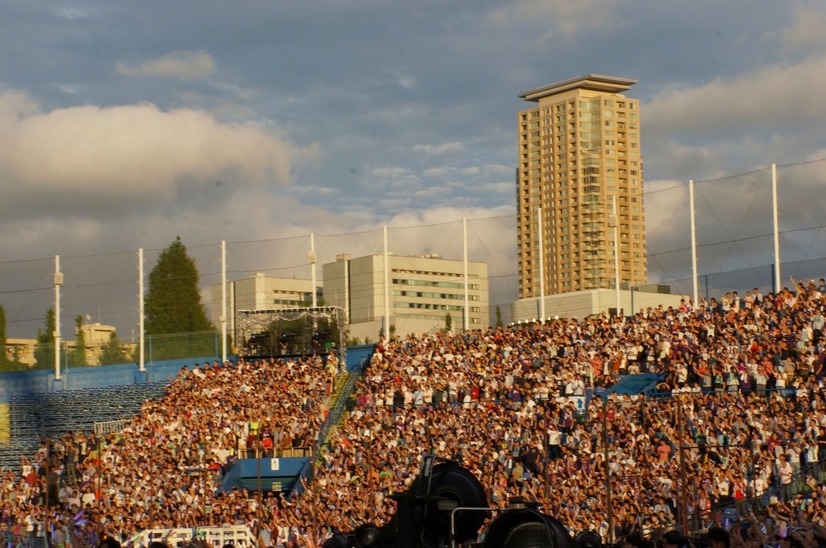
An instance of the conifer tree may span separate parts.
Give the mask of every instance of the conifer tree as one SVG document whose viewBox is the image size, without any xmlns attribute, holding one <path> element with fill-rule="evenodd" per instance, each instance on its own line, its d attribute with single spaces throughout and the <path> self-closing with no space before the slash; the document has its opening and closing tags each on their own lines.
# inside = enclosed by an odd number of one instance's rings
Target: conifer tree
<svg viewBox="0 0 826 548">
<path fill-rule="evenodd" d="M 86 357 L 86 351 L 85 332 L 82 328 L 83 324 L 83 319 L 82 315 L 78 315 L 75 319 L 75 324 L 76 328 L 75 335 L 75 348 L 70 358 L 71 364 L 74 367 L 82 367 L 88 365 Z"/>
<path fill-rule="evenodd" d="M 54 332 L 56 328 L 55 313 L 54 308 L 48 308 L 44 322 L 44 329 L 38 329 L 37 340 L 34 353 L 36 362 L 36 367 L 40 369 L 46 369 L 54 366 L 55 358 Z"/>
<path fill-rule="evenodd" d="M 190 333 L 215 329 L 207 317 L 205 308 L 201 302 L 199 287 L 199 275 L 195 262 L 187 253 L 186 248 L 179 236 L 160 255 L 156 264 L 149 276 L 149 286 L 145 301 L 146 322 L 145 327 L 147 334 Z"/>
<path fill-rule="evenodd" d="M 129 362 L 129 358 L 123 348 L 122 345 L 115 332 L 111 332 L 109 340 L 102 348 L 100 358 L 100 365 L 120 364 Z"/>
</svg>

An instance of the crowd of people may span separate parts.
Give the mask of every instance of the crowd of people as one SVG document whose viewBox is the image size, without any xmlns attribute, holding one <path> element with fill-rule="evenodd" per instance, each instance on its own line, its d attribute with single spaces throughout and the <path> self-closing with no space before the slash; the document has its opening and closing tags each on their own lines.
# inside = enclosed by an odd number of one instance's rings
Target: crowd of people
<svg viewBox="0 0 826 548">
<path fill-rule="evenodd" d="M 463 333 L 400 337 L 381 341 L 356 385 L 353 404 L 315 456 L 314 476 L 292 494 L 239 490 L 219 494 L 214 480 L 233 458 L 277 455 L 279 450 L 315 446 L 329 406 L 335 372 L 321 356 L 244 361 L 184 369 L 159 400 L 146 402 L 141 412 L 118 433 L 102 437 L 76 432 L 44 444 L 32 459 L 24 459 L 21 475 L 6 472 L 0 490 L 3 501 L 2 525 L 27 534 L 49 533 L 55 544 L 94 542 L 104 535 L 126 542 L 143 529 L 247 524 L 263 546 L 319 546 L 336 531 L 351 531 L 365 523 L 386 524 L 397 510 L 392 496 L 410 488 L 428 454 L 460 463 L 480 479 L 490 504 L 505 510 L 514 496 L 534 501 L 573 532 L 594 531 L 606 542 L 636 534 L 650 540 L 669 530 L 696 531 L 737 523 L 737 540 L 788 539 L 826 526 L 826 339 L 823 334 L 826 281 L 794 283 L 777 294 L 762 295 L 757 289 L 694 304 L 686 299 L 679 307 L 643 309 L 630 317 L 600 315 L 582 319 L 568 318 Z M 619 378 L 634 373 L 657 373 L 661 379 L 654 392 L 641 396 L 611 391 Z"/>
</svg>

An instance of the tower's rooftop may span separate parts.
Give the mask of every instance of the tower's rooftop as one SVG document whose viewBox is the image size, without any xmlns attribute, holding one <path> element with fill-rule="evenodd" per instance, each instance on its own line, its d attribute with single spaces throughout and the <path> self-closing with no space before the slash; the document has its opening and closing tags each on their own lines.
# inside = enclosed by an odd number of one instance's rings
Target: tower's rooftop
<svg viewBox="0 0 826 548">
<path fill-rule="evenodd" d="M 520 93 L 519 97 L 528 101 L 538 102 L 542 98 L 562 93 L 574 89 L 585 89 L 610 93 L 617 93 L 625 91 L 638 82 L 636 80 L 619 77 L 596 74 L 589 74 L 547 85 L 527 92 Z"/>
</svg>

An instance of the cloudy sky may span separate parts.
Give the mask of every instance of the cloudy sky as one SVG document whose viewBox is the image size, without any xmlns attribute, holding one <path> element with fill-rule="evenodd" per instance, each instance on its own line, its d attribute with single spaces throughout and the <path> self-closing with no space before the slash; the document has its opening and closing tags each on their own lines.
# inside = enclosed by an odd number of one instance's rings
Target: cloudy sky
<svg viewBox="0 0 826 548">
<path fill-rule="evenodd" d="M 178 234 L 189 247 L 328 234 L 375 233 L 376 227 L 425 225 L 462 219 L 494 218 L 478 234 L 478 244 L 504 271 L 512 268 L 516 113 L 525 106 L 518 93 L 577 75 L 600 73 L 637 79 L 629 94 L 640 99 L 651 279 L 668 280 L 687 275 L 687 182 L 747 174 L 698 185 L 698 213 L 706 272 L 764 265 L 771 261 L 770 163 L 782 164 L 780 187 L 785 260 L 824 256 L 817 246 L 822 210 L 826 109 L 826 3 L 818 1 L 719 0 L 477 0 L 397 2 L 362 0 L 235 2 L 203 0 L 121 2 L 0 0 L 0 231 L 0 299 L 17 334 L 33 337 L 48 304 L 49 256 L 84 257 L 166 247 Z M 133 287 L 92 292 L 134 278 L 129 258 L 104 269 L 105 260 L 87 259 L 84 266 L 108 273 L 89 283 L 77 261 L 71 276 L 81 297 L 65 314 L 115 314 L 113 291 L 133 299 Z M 241 243 L 230 254 L 237 272 L 269 268 L 241 259 Z M 445 235 L 424 230 L 417 236 L 429 250 Z M 327 253 L 352 252 L 357 245 L 329 243 Z M 395 252 L 414 253 L 412 242 Z M 268 254 L 284 255 L 277 245 Z"/>
</svg>

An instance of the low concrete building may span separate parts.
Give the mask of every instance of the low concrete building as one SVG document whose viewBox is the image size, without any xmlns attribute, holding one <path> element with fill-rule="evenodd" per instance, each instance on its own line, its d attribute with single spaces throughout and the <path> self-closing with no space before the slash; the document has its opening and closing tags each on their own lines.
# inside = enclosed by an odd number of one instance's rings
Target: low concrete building
<svg viewBox="0 0 826 548">
<path fill-rule="evenodd" d="M 6 358 L 10 361 L 17 361 L 23 365 L 29 367 L 34 366 L 36 362 L 35 357 L 35 350 L 37 339 L 11 338 L 6 338 Z"/>
<path fill-rule="evenodd" d="M 375 342 L 385 330 L 385 315 L 389 312 L 389 333 L 399 336 L 428 333 L 446 329 L 449 315 L 452 330 L 475 329 L 486 329 L 490 324 L 488 269 L 485 263 L 446 259 L 436 255 L 420 256 L 406 256 L 388 255 L 388 265 L 386 270 L 384 254 L 369 255 L 353 259 L 347 254 L 337 255 L 337 261 L 323 265 L 325 299 L 328 305 L 341 307 L 345 311 L 350 340 L 356 339 L 360 342 Z"/>
<path fill-rule="evenodd" d="M 589 315 L 615 311 L 617 306 L 617 292 L 613 289 L 593 289 L 589 290 L 545 296 L 544 320 L 561 317 L 583 318 Z M 667 292 L 667 287 L 649 284 L 635 289 L 621 289 L 619 293 L 619 303 L 622 314 L 628 316 L 650 307 L 655 308 L 661 305 L 666 308 L 670 306 L 678 308 L 684 298 L 686 302 L 691 298 L 685 295 L 675 295 Z M 515 301 L 512 306 L 512 322 L 540 320 L 541 316 L 540 302 L 538 297 Z"/>
<path fill-rule="evenodd" d="M 84 336 L 86 363 L 93 366 L 100 364 L 100 357 L 103 347 L 109 343 L 111 335 L 116 333 L 116 327 L 95 322 L 90 324 L 85 324 L 81 326 Z M 35 351 L 38 339 L 9 338 L 6 341 L 6 348 L 7 358 L 11 361 L 17 360 L 21 364 L 29 368 L 36 364 Z M 61 356 L 75 351 L 77 341 L 63 339 L 61 343 Z M 134 350 L 135 344 L 120 342 L 125 352 L 130 353 Z M 65 363 L 63 358 L 60 363 Z"/>
</svg>

